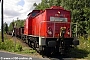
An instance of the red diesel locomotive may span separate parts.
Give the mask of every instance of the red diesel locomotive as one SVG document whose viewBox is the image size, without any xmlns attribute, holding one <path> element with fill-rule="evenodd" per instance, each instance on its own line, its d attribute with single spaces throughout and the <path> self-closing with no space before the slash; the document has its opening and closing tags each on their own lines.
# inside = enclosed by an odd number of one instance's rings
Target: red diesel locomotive
<svg viewBox="0 0 90 60">
<path fill-rule="evenodd" d="M 28 15 L 27 19 L 25 21 L 24 28 L 24 32 L 22 36 L 21 36 L 24 41 L 25 41 L 31 46 L 36 49 L 40 51 L 47 51 L 48 53 L 51 52 L 58 52 L 63 53 L 67 50 L 75 45 L 75 46 L 79 44 L 79 41 L 73 38 L 75 37 L 72 37 L 71 26 L 71 20 L 70 11 L 68 11 L 63 8 L 59 6 L 52 6 L 51 8 L 43 10 L 34 10 L 30 13 Z"/>
</svg>

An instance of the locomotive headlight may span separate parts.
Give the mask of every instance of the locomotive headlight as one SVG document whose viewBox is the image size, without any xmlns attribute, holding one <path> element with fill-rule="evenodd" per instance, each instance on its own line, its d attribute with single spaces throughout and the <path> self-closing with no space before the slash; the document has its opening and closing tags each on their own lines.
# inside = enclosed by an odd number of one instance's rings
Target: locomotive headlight
<svg viewBox="0 0 90 60">
<path fill-rule="evenodd" d="M 70 28 L 68 28 L 68 30 L 67 34 L 70 35 Z"/>
<path fill-rule="evenodd" d="M 60 11 L 58 11 L 58 14 L 60 14 Z"/>
<path fill-rule="evenodd" d="M 48 31 L 48 34 L 51 35 L 52 35 L 52 31 Z"/>
<path fill-rule="evenodd" d="M 68 36 L 70 33 L 71 32 L 67 32 Z"/>
<path fill-rule="evenodd" d="M 53 33 L 51 28 L 49 26 L 48 29 L 47 33 L 50 35 L 54 34 Z"/>
</svg>

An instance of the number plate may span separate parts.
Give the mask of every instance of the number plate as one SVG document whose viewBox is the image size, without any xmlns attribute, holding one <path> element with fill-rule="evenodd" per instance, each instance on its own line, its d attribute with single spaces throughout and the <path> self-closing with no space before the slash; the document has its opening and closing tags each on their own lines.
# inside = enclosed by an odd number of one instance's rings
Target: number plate
<svg viewBox="0 0 90 60">
<path fill-rule="evenodd" d="M 50 21 L 58 21 L 63 22 L 67 22 L 67 18 L 63 18 L 57 17 L 50 17 Z"/>
</svg>

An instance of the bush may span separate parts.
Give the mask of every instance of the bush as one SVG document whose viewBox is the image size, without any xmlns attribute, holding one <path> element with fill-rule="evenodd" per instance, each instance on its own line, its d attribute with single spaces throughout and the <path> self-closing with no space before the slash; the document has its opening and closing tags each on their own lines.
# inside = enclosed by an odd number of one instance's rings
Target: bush
<svg viewBox="0 0 90 60">
<path fill-rule="evenodd" d="M 6 40 L 3 42 L 0 41 L 0 49 L 3 50 L 8 50 L 8 51 L 13 49 L 13 41 L 9 40 Z"/>
<path fill-rule="evenodd" d="M 3 42 L 0 41 L 0 50 L 3 50 L 15 52 L 23 50 L 22 49 L 22 47 L 18 42 L 15 47 L 15 43 L 11 40 L 6 40 Z"/>
<path fill-rule="evenodd" d="M 69 55 L 70 57 L 79 58 L 85 58 L 89 60 L 90 60 L 90 40 L 88 40 L 81 36 L 79 39 L 80 43 L 76 48 L 70 50 Z"/>
<path fill-rule="evenodd" d="M 87 40 L 83 38 L 85 37 L 81 37 L 79 38 L 80 44 L 78 47 L 80 49 L 86 50 L 86 51 L 90 52 L 90 40 Z"/>
<path fill-rule="evenodd" d="M 19 51 L 17 52 L 22 51 L 22 46 L 20 44 L 16 44 L 16 51 Z"/>
</svg>

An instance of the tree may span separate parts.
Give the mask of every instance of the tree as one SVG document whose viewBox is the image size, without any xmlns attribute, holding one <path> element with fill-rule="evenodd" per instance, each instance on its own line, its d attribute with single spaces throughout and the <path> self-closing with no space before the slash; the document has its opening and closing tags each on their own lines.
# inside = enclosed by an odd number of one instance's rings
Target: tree
<svg viewBox="0 0 90 60">
<path fill-rule="evenodd" d="M 24 20 L 18 20 L 20 19 L 13 21 L 12 21 L 9 26 L 9 31 L 13 31 L 15 24 L 16 23 L 17 24 L 17 28 L 22 27 L 24 27 Z"/>
<path fill-rule="evenodd" d="M 49 0 L 42 0 L 42 2 L 37 5 L 35 9 L 42 10 L 47 9 L 45 8 L 49 8 Z"/>
<path fill-rule="evenodd" d="M 8 29 L 8 25 L 5 21 L 4 26 L 3 28 L 5 33 L 7 33 Z"/>
<path fill-rule="evenodd" d="M 36 2 L 35 4 L 34 2 L 33 6 L 37 6 Z"/>
</svg>

